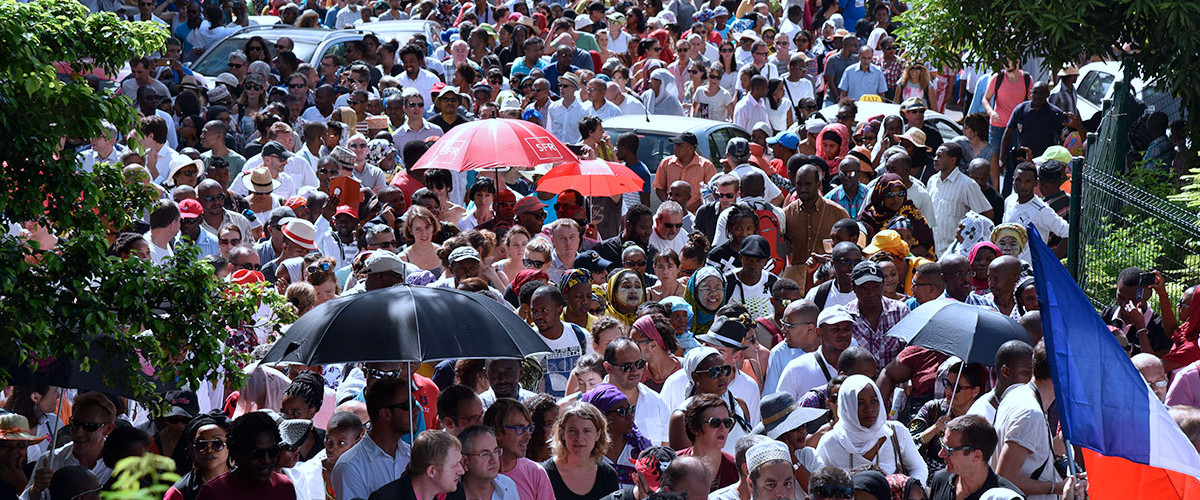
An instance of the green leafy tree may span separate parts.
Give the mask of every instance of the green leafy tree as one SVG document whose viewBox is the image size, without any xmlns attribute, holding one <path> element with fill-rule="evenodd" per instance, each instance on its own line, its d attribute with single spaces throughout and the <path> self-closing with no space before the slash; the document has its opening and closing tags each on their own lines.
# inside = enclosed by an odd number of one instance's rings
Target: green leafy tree
<svg viewBox="0 0 1200 500">
<path fill-rule="evenodd" d="M 958 68 L 963 65 L 962 54 L 970 54 L 975 61 L 999 70 L 1007 60 L 1020 60 L 1028 56 L 1045 58 L 1047 67 L 1057 68 L 1086 56 L 1112 54 L 1114 48 L 1123 52 L 1126 73 L 1164 81 L 1170 90 L 1181 99 L 1190 116 L 1200 116 L 1200 87 L 1192 82 L 1200 67 L 1200 2 L 1165 0 L 1078 0 L 1066 2 L 1038 0 L 910 0 L 910 8 L 902 17 L 900 36 L 905 50 L 914 57 L 943 67 Z"/>
<path fill-rule="evenodd" d="M 58 356 L 79 361 L 87 369 L 98 363 L 105 382 L 142 401 L 152 401 L 155 384 L 138 372 L 146 364 L 154 369 L 159 379 L 192 386 L 220 369 L 236 382 L 242 357 L 225 346 L 229 328 L 247 325 L 263 303 L 277 310 L 282 298 L 268 288 L 231 286 L 213 278 L 212 267 L 197 260 L 198 250 L 190 245 L 178 250 L 176 259 L 160 267 L 138 258 L 124 260 L 106 255 L 110 240 L 119 228 L 131 227 L 131 215 L 143 212 L 153 199 L 145 185 L 125 181 L 119 167 L 103 164 L 90 173 L 78 171 L 74 152 L 63 147 L 65 138 L 87 139 L 102 135 L 102 120 L 107 120 L 123 131 L 132 130 L 137 116 L 128 99 L 92 89 L 81 76 L 97 70 L 112 75 L 130 58 L 164 48 L 167 32 L 151 22 L 124 22 L 111 13 L 93 14 L 74 1 L 39 0 L 29 3 L 0 0 L 0 107 L 0 226 L 22 225 L 28 229 L 48 228 L 61 239 L 56 247 L 44 251 L 34 242 L 12 237 L 0 239 L 0 330 L 5 340 L 0 347 L 0 357 L 10 367 Z M 87 358 L 89 350 L 102 354 Z"/>
</svg>

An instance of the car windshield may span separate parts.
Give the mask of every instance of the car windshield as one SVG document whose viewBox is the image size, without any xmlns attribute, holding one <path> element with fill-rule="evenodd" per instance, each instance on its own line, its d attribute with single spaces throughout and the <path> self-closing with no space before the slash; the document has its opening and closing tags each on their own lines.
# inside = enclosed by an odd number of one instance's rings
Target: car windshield
<svg viewBox="0 0 1200 500">
<path fill-rule="evenodd" d="M 673 136 L 648 133 L 638 133 L 639 142 L 638 155 L 638 159 L 642 161 L 648 169 L 654 172 L 663 158 L 674 154 L 674 145 L 669 139 Z"/>
<path fill-rule="evenodd" d="M 1101 71 L 1093 71 L 1085 75 L 1079 84 L 1077 90 L 1077 96 L 1087 101 L 1097 107 L 1101 106 L 1102 101 L 1106 96 L 1116 77 L 1115 75 Z"/>
<path fill-rule="evenodd" d="M 208 76 L 215 76 L 227 71 L 228 54 L 236 50 L 243 50 L 250 37 L 231 37 L 222 41 L 213 49 L 191 64 L 192 71 Z M 316 48 L 316 43 L 294 40 L 294 53 L 301 62 L 308 62 Z M 275 55 L 274 42 L 274 38 L 267 39 L 271 60 Z"/>
</svg>

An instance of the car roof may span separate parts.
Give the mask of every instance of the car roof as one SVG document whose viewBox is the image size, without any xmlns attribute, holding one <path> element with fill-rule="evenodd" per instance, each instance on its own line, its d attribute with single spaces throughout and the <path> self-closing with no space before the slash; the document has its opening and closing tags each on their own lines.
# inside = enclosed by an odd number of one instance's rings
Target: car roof
<svg viewBox="0 0 1200 500">
<path fill-rule="evenodd" d="M 644 114 L 629 114 L 606 119 L 603 123 L 604 128 L 635 129 L 640 131 L 674 135 L 686 131 L 705 130 L 720 126 L 736 126 L 731 123 L 691 117 L 660 115 L 650 115 L 649 122 Z"/>
<path fill-rule="evenodd" d="M 1100 61 L 1087 64 L 1079 69 L 1081 77 L 1089 72 L 1098 71 L 1111 74 L 1115 76 L 1114 81 L 1124 81 L 1124 74 L 1121 62 L 1111 61 Z M 1135 77 L 1131 83 L 1134 89 L 1141 89 L 1144 85 L 1144 81 L 1139 77 Z"/>
<path fill-rule="evenodd" d="M 439 24 L 431 20 L 407 19 L 409 20 L 402 20 L 375 21 L 366 23 L 361 23 L 355 26 L 359 30 L 369 31 L 374 33 L 381 38 L 382 42 L 390 41 L 384 38 L 394 37 L 397 34 L 409 32 L 414 33 L 425 33 L 428 25 L 434 25 L 439 33 L 441 30 Z M 428 41 L 432 44 L 441 44 L 441 39 Z M 401 44 L 408 42 L 405 39 Z"/>
<path fill-rule="evenodd" d="M 230 38 L 249 38 L 255 36 L 260 36 L 265 39 L 274 40 L 283 37 L 290 37 L 293 41 L 316 44 L 333 34 L 348 33 L 355 33 L 355 30 L 333 30 L 322 28 L 298 28 L 290 26 L 281 26 L 277 25 L 263 26 L 247 26 L 230 36 Z"/>
</svg>

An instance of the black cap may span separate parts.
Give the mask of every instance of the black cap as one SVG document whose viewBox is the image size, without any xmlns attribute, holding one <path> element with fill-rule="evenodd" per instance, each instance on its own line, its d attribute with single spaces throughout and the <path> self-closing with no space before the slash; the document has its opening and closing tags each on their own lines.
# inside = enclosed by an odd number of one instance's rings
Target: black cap
<svg viewBox="0 0 1200 500">
<path fill-rule="evenodd" d="M 744 238 L 739 249 L 739 255 L 765 259 L 771 256 L 769 243 L 764 237 L 756 234 L 752 234 Z"/>
<path fill-rule="evenodd" d="M 594 250 L 590 250 L 578 253 L 573 263 L 572 268 L 585 269 L 593 273 L 603 272 L 613 267 L 614 263 L 602 257 Z"/>
<path fill-rule="evenodd" d="M 697 340 L 715 346 L 735 348 L 740 347 L 742 342 L 752 325 L 737 318 L 731 318 L 724 316 L 716 316 L 707 333 L 694 336 Z"/>
<path fill-rule="evenodd" d="M 283 206 L 285 207 L 278 207 L 271 210 L 268 222 L 268 226 L 275 228 L 281 226 L 281 220 L 288 218 L 295 218 L 296 215 L 290 207 Z"/>
<path fill-rule="evenodd" d="M 1037 174 L 1038 180 L 1045 181 L 1062 181 L 1065 177 L 1065 169 L 1066 167 L 1063 163 L 1056 160 L 1047 160 L 1037 167 Z"/>
<path fill-rule="evenodd" d="M 694 147 L 698 147 L 698 140 L 695 134 L 691 132 L 683 132 L 670 139 L 671 142 L 676 144 L 683 143 L 688 143 L 694 146 Z"/>
<path fill-rule="evenodd" d="M 200 413 L 196 394 L 193 391 L 179 390 L 167 392 L 164 397 L 172 409 L 163 417 L 174 417 L 178 416 L 192 418 Z"/>
<path fill-rule="evenodd" d="M 261 152 L 261 156 L 274 156 L 284 160 L 290 159 L 293 155 L 286 147 L 277 141 L 269 141 L 263 148 Z"/>
<path fill-rule="evenodd" d="M 884 274 L 876 262 L 865 260 L 856 265 L 852 271 L 852 281 L 854 285 L 861 285 L 865 283 L 873 281 L 882 283 L 884 280 Z"/>
</svg>

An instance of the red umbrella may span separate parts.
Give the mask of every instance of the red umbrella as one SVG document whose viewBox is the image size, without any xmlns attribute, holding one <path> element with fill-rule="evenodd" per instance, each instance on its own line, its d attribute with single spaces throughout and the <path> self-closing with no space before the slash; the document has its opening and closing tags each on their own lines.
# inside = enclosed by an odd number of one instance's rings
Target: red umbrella
<svg viewBox="0 0 1200 500">
<path fill-rule="evenodd" d="M 609 196 L 642 191 L 643 180 L 634 172 L 623 164 L 601 160 L 586 160 L 561 164 L 551 169 L 537 183 L 538 191 L 550 193 L 560 193 L 565 190 L 570 189 L 580 192 L 583 196 Z"/>
<path fill-rule="evenodd" d="M 476 169 L 506 167 L 532 168 L 538 165 L 578 161 L 578 157 L 571 152 L 564 143 L 540 126 L 523 120 L 503 119 L 485 119 L 466 123 L 454 128 L 441 137 L 414 165 L 414 169 L 431 168 L 447 169 L 461 172 Z"/>
</svg>

